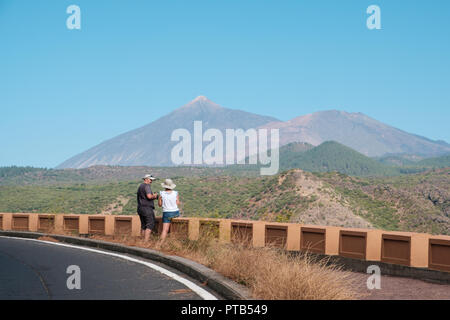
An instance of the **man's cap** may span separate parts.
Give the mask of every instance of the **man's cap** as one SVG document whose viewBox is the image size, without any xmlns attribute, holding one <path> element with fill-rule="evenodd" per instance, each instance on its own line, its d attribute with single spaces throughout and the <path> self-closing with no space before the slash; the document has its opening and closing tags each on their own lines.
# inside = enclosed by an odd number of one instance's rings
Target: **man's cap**
<svg viewBox="0 0 450 320">
<path fill-rule="evenodd" d="M 157 178 L 153 177 L 154 176 L 150 174 L 146 174 L 142 179 L 146 180 L 145 179 L 155 180 Z"/>
</svg>

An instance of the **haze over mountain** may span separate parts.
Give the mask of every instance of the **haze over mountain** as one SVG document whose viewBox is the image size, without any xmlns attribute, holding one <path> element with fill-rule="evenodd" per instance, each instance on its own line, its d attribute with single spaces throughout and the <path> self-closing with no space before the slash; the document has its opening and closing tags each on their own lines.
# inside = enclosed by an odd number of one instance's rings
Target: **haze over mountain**
<svg viewBox="0 0 450 320">
<path fill-rule="evenodd" d="M 333 140 L 351 148 L 367 156 L 381 156 L 387 154 L 413 154 L 425 157 L 439 156 L 450 152 L 450 145 L 442 141 L 433 141 L 392 127 L 375 120 L 361 113 L 349 113 L 335 110 L 318 112 L 298 117 L 285 122 L 270 117 L 222 107 L 203 96 L 199 96 L 191 102 L 156 120 L 140 128 L 125 133 L 103 142 L 98 145 L 63 162 L 56 168 L 83 168 L 95 165 L 111 165 L 134 166 L 142 165 L 161 166 L 172 166 L 171 150 L 178 142 L 171 141 L 171 135 L 174 130 L 180 128 L 187 129 L 193 138 L 193 129 L 194 121 L 202 121 L 204 131 L 210 128 L 220 129 L 224 134 L 225 129 L 276 128 L 280 130 L 280 146 L 293 142 L 306 142 L 316 146 L 326 141 Z M 204 147 L 209 143 L 205 142 Z"/>
</svg>

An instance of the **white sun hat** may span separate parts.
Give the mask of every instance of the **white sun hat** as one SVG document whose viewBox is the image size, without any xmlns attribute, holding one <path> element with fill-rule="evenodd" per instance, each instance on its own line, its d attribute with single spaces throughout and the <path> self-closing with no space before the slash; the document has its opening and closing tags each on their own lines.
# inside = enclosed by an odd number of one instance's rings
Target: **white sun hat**
<svg viewBox="0 0 450 320">
<path fill-rule="evenodd" d="M 142 179 L 146 180 L 144 179 L 147 179 L 153 180 L 157 179 L 150 174 L 146 174 Z"/>
<path fill-rule="evenodd" d="M 168 189 L 174 189 L 176 186 L 171 179 L 164 179 L 166 180 L 162 183 L 161 184 L 162 187 Z"/>
</svg>

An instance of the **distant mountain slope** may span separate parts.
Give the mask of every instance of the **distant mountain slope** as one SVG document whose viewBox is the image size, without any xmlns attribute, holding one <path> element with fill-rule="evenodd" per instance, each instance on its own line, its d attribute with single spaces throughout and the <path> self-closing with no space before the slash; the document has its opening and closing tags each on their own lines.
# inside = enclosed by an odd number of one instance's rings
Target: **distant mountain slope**
<svg viewBox="0 0 450 320">
<path fill-rule="evenodd" d="M 100 165 L 143 166 L 171 166 L 175 164 L 170 160 L 172 148 L 179 142 L 171 142 L 171 134 L 176 129 L 183 128 L 189 130 L 193 139 L 193 132 L 194 120 L 202 121 L 204 133 L 209 128 L 219 129 L 225 135 L 225 129 L 275 128 L 280 130 L 280 146 L 293 142 L 304 142 L 316 146 L 326 141 L 335 141 L 353 149 L 369 157 L 381 156 L 387 154 L 408 154 L 420 157 L 435 157 L 450 153 L 450 145 L 442 141 L 435 141 L 399 130 L 375 120 L 361 113 L 349 113 L 335 110 L 318 112 L 299 117 L 283 122 L 271 117 L 263 116 L 243 111 L 224 108 L 207 99 L 201 95 L 186 105 L 151 123 L 108 140 L 61 163 L 57 168 L 85 168 L 91 166 Z M 206 141 L 203 146 L 207 145 Z"/>
<path fill-rule="evenodd" d="M 367 157 L 360 153 L 352 149 L 334 141 L 327 141 L 316 147 L 310 144 L 296 142 L 290 143 L 279 148 L 279 170 L 282 171 L 290 169 L 300 169 L 310 172 L 338 172 L 352 176 L 387 176 L 398 175 L 404 173 L 414 173 L 425 170 L 424 166 L 420 167 L 407 168 L 410 170 L 403 169 L 403 167 L 381 163 L 377 160 Z M 243 171 L 253 172 L 259 172 L 260 165 L 250 165 L 234 165 L 226 167 L 226 171 L 236 174 Z M 246 161 L 248 164 L 248 157 Z"/>
<path fill-rule="evenodd" d="M 178 143 L 171 141 L 171 135 L 174 130 L 180 128 L 187 129 L 193 138 L 193 125 L 195 120 L 203 121 L 203 132 L 210 128 L 215 128 L 223 131 L 228 128 L 242 129 L 255 128 L 269 122 L 276 121 L 275 118 L 257 115 L 252 113 L 222 107 L 204 97 L 200 96 L 186 105 L 155 121 L 145 126 L 128 132 L 106 141 L 82 153 L 75 156 L 60 164 L 57 168 L 83 168 L 95 165 L 111 165 L 134 166 L 142 165 L 163 166 L 174 165 L 170 159 L 172 147 Z"/>
<path fill-rule="evenodd" d="M 450 167 L 450 154 L 447 155 L 439 157 L 424 159 L 416 163 L 417 166 L 431 167 L 440 168 Z"/>
<path fill-rule="evenodd" d="M 308 143 L 302 142 L 294 142 L 288 144 L 281 147 L 279 152 L 285 162 L 288 162 L 293 158 L 297 157 L 299 153 L 300 154 L 316 147 Z"/>
<path fill-rule="evenodd" d="M 381 163 L 388 165 L 397 166 L 403 166 L 414 165 L 419 161 L 423 159 L 420 157 L 413 157 L 406 155 L 388 154 L 381 157 L 377 157 L 374 159 Z"/>
<path fill-rule="evenodd" d="M 347 146 L 369 157 L 381 156 L 388 153 L 395 154 L 405 153 L 418 155 L 426 157 L 437 156 L 450 152 L 450 145 L 442 141 L 433 141 L 429 139 L 405 132 L 375 120 L 361 113 L 349 113 L 335 110 L 318 112 L 298 117 L 285 122 L 276 122 L 263 125 L 262 128 L 276 128 L 280 129 L 280 144 L 283 145 L 292 142 L 300 141 L 309 143 L 313 145 L 318 145 L 325 141 L 335 141 Z"/>
<path fill-rule="evenodd" d="M 280 150 L 280 166 L 282 170 L 295 168 L 299 168 L 306 171 L 315 172 L 326 172 L 335 171 L 350 175 L 358 176 L 381 175 L 391 175 L 400 173 L 395 168 L 382 164 L 355 151 L 348 147 L 333 141 L 327 141 L 318 146 L 303 152 L 296 152 L 291 150 L 291 148 L 285 148 L 291 145 L 283 146 Z"/>
<path fill-rule="evenodd" d="M 0 167 L 0 181 L 9 179 L 13 179 L 17 177 L 22 177 L 25 175 L 29 174 L 33 175 L 34 174 L 48 171 L 48 169 L 42 168 L 37 168 L 28 166 L 26 167 L 10 166 L 8 167 Z"/>
<path fill-rule="evenodd" d="M 411 157 L 407 155 L 388 155 L 375 159 L 379 162 L 384 164 L 406 168 L 443 168 L 450 167 L 450 154 L 444 156 L 427 158 L 423 159 L 424 158 Z"/>
</svg>

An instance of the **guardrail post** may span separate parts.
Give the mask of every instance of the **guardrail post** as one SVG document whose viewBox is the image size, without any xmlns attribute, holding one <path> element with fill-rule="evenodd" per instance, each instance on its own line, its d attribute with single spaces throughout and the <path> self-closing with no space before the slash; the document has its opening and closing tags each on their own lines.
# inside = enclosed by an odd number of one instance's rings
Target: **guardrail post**
<svg viewBox="0 0 450 320">
<path fill-rule="evenodd" d="M 115 217 L 111 215 L 106 215 L 105 218 L 105 235 L 114 235 Z"/>
<path fill-rule="evenodd" d="M 382 234 L 382 230 L 375 229 L 373 230 L 369 230 L 367 231 L 366 248 L 366 260 L 371 261 L 381 261 L 381 254 Z"/>
<path fill-rule="evenodd" d="M 79 228 L 78 233 L 81 234 L 88 234 L 89 232 L 89 215 L 85 214 L 80 214 L 79 216 L 78 214 L 79 220 Z"/>
<path fill-rule="evenodd" d="M 200 227 L 200 223 L 199 219 L 195 218 L 189 218 L 188 227 L 188 234 L 189 240 L 198 240 L 199 236 Z"/>
<path fill-rule="evenodd" d="M 141 232 L 141 224 L 140 219 L 138 215 L 133 215 L 132 218 L 132 231 L 131 229 L 132 236 L 136 236 L 134 237 L 140 236 Z"/>
<path fill-rule="evenodd" d="M 227 243 L 231 241 L 231 220 L 225 220 L 225 219 L 220 221 L 219 230 L 219 240 L 222 242 Z"/>
<path fill-rule="evenodd" d="M 35 233 L 38 229 L 38 225 L 39 215 L 37 214 L 29 214 L 29 231 L 34 231 Z"/>
<path fill-rule="evenodd" d="M 253 242 L 253 247 L 264 247 L 265 245 L 265 228 L 266 224 L 265 222 L 261 222 L 257 221 L 259 222 L 253 222 L 253 234 L 252 238 Z"/>
<path fill-rule="evenodd" d="M 288 225 L 287 236 L 287 240 L 286 249 L 290 251 L 299 251 L 300 249 L 300 231 L 301 225 L 299 224 L 291 224 L 293 225 Z"/>
<path fill-rule="evenodd" d="M 339 234 L 340 228 L 338 227 L 334 227 L 328 226 L 324 228 L 326 229 L 325 236 L 325 254 L 330 255 L 338 255 L 339 253 Z"/>
<path fill-rule="evenodd" d="M 64 229 L 64 214 L 55 214 L 54 217 L 54 232 L 57 233 L 63 233 Z"/>
<path fill-rule="evenodd" d="M 4 213 L 3 216 L 3 230 L 12 230 L 12 213 Z"/>
<path fill-rule="evenodd" d="M 429 256 L 429 241 L 430 235 L 428 234 L 413 233 L 411 236 L 411 258 L 410 265 L 413 267 L 423 267 L 428 268 L 429 259 L 428 254 Z"/>
</svg>

